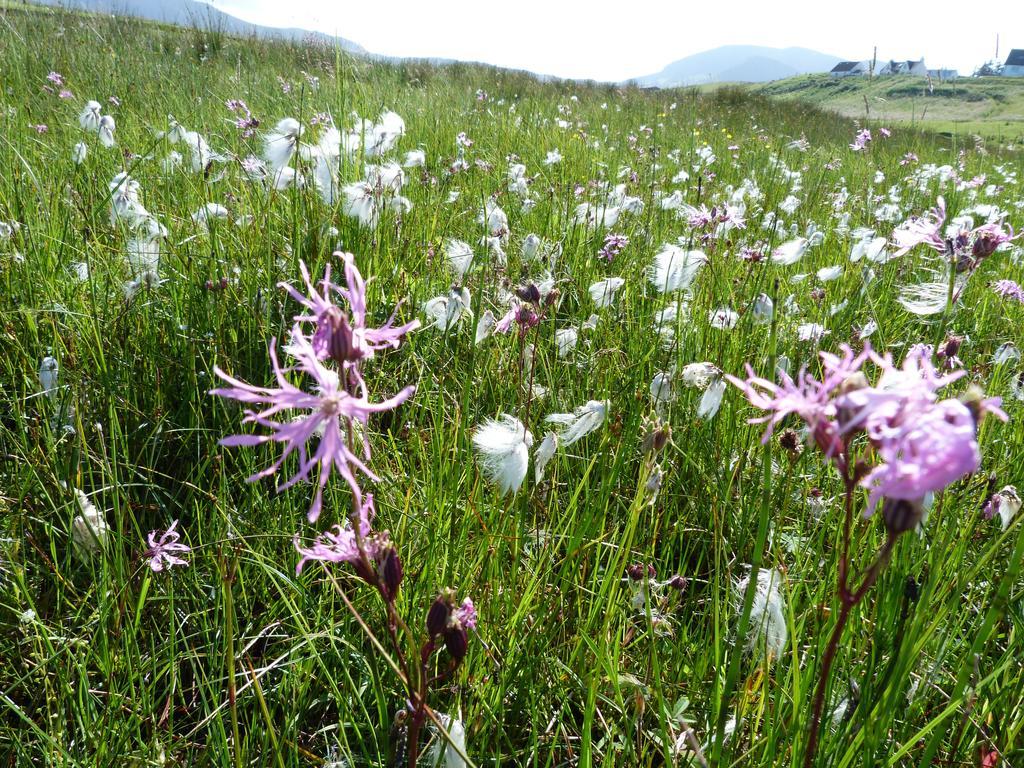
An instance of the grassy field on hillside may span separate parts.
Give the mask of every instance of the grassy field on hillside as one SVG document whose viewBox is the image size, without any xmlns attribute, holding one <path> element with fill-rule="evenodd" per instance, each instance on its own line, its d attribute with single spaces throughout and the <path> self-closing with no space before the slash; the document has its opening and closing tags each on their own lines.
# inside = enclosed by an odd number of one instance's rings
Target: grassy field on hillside
<svg viewBox="0 0 1024 768">
<path fill-rule="evenodd" d="M 1022 376 L 1024 173 L 1021 154 L 873 120 L 866 122 L 748 92 L 644 91 L 552 81 L 475 65 L 381 64 L 319 46 L 247 40 L 117 18 L 5 7 L 0 24 L 0 766 L 661 766 L 1011 766 L 1024 762 L 1024 536 L 1021 532 Z M 320 449 L 336 461 L 279 490 Z M 761 397 L 741 384 L 755 372 L 778 397 Z M 807 746 L 814 721 L 821 725 L 817 753 Z M 252 420 L 266 398 L 281 409 Z"/>
<path fill-rule="evenodd" d="M 979 135 L 997 145 L 1024 146 L 1024 78 L 985 77 L 981 78 L 963 77 L 953 81 L 932 83 L 931 88 L 925 78 L 910 76 L 867 78 L 836 78 L 823 74 L 802 76 L 753 87 L 756 92 L 778 98 L 796 98 L 852 118 L 887 121 L 905 126 L 918 127 L 967 139 L 973 135 Z"/>
</svg>

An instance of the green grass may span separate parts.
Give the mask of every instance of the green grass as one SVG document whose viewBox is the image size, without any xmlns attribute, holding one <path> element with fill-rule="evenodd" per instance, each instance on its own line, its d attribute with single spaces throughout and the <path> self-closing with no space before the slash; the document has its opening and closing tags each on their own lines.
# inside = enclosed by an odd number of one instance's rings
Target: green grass
<svg viewBox="0 0 1024 768">
<path fill-rule="evenodd" d="M 977 134 L 999 145 L 1024 145 L 1024 78 L 986 77 L 982 78 L 964 77 L 949 82 L 933 82 L 931 91 L 926 79 L 912 76 L 879 77 L 872 79 L 856 77 L 837 78 L 825 74 L 800 76 L 750 88 L 758 93 L 784 99 L 798 99 L 848 117 L 882 121 L 934 131 L 966 138 Z"/>
<path fill-rule="evenodd" d="M 215 364 L 253 383 L 270 381 L 266 342 L 287 332 L 297 307 L 275 284 L 297 280 L 300 258 L 318 275 L 339 246 L 357 254 L 377 321 L 402 299 L 405 319 L 452 284 L 440 245 L 447 236 L 478 242 L 477 211 L 492 194 L 510 215 L 509 265 L 486 259 L 466 279 L 477 315 L 496 304 L 500 284 L 540 277 L 518 254 L 528 232 L 562 245 L 554 271 L 562 301 L 526 339 L 537 347 L 537 382 L 550 391 L 526 409 L 520 371 L 523 343 L 515 333 L 474 346 L 473 322 L 447 334 L 425 329 L 368 368 L 367 379 L 375 399 L 415 382 L 415 399 L 371 423 L 379 527 L 389 529 L 406 566 L 399 607 L 414 628 L 445 585 L 475 599 L 481 623 L 462 668 L 433 694 L 432 706 L 463 718 L 469 754 L 478 765 L 633 766 L 692 764 L 671 746 L 687 722 L 706 746 L 727 719 L 738 723 L 731 736 L 706 752 L 722 766 L 801 765 L 817 664 L 834 614 L 841 483 L 813 449 L 791 459 L 775 442 L 762 448 L 752 409 L 732 390 L 713 420 L 695 417 L 699 392 L 682 386 L 667 414 L 673 440 L 658 461 L 666 476 L 656 502 L 648 503 L 642 442 L 654 410 L 648 388 L 655 374 L 705 360 L 736 374 L 748 361 L 764 372 L 777 355 L 815 368 L 815 349 L 795 336 L 798 323 L 823 322 L 830 351 L 874 317 L 876 346 L 901 357 L 909 343 L 933 340 L 935 324 L 905 312 L 895 298 L 919 270 L 920 254 L 877 267 L 867 283 L 833 214 L 833 195 L 845 187 L 850 224 L 891 232 L 866 199 L 898 186 L 902 214 L 923 213 L 943 194 L 953 215 L 978 202 L 998 202 L 1021 229 L 1021 157 L 906 128 L 853 154 L 853 120 L 736 90 L 656 92 L 552 82 L 479 66 L 374 63 L 324 48 L 217 37 L 132 20 L 7 7 L 0 15 L 0 221 L 20 224 L 0 253 L 0 765 L 385 765 L 402 689 L 320 566 L 295 575 L 294 533 L 310 538 L 308 486 L 275 495 L 272 482 L 242 481 L 273 458 L 272 450 L 221 449 L 217 440 L 240 430 L 241 410 L 210 395 Z M 824 729 L 821 766 L 972 765 L 994 748 L 1012 765 L 1023 759 L 1021 521 L 1005 531 L 980 514 L 991 485 L 1022 484 L 1020 406 L 1010 393 L 1016 366 L 991 363 L 996 348 L 1019 337 L 1024 307 L 1000 299 L 987 286 L 995 278 L 1023 279 L 1020 266 L 1001 250 L 974 274 L 949 329 L 963 336 L 968 380 L 1006 399 L 1012 422 L 982 429 L 983 471 L 940 494 L 922 536 L 907 534 L 868 600 L 855 612 L 839 652 L 829 709 L 855 684 L 861 694 L 846 720 Z M 215 162 L 209 174 L 162 170 L 168 113 L 229 159 L 261 153 L 261 139 L 241 139 L 223 102 L 243 98 L 264 127 L 329 111 L 341 127 L 393 108 L 408 124 L 398 149 L 425 148 L 428 166 L 408 173 L 411 211 L 368 230 L 310 189 L 275 192 L 244 180 L 235 161 Z M 662 242 L 697 242 L 686 221 L 656 205 L 652 191 L 680 189 L 689 204 L 718 205 L 747 178 L 756 179 L 764 198 L 747 204 L 748 228 L 702 245 L 709 256 L 672 346 L 660 345 L 652 318 L 666 303 L 646 282 L 645 271 Z M 607 397 L 611 414 L 601 430 L 556 455 L 543 482 L 502 500 L 480 474 L 469 437 L 476 424 L 503 411 L 522 417 L 540 442 L 546 415 Z M 121 170 L 140 181 L 144 205 L 168 227 L 158 285 L 125 300 L 127 232 L 110 222 L 107 184 Z M 751 562 L 782 571 L 789 643 L 772 664 L 737 640 L 737 581 Z M 778 163 L 802 172 L 801 206 L 786 219 L 802 232 L 815 221 L 825 240 L 793 268 L 739 259 L 741 246 L 774 247 L 760 223 L 793 191 Z M 615 225 L 631 242 L 611 264 L 597 257 L 605 234 L 572 223 L 577 202 L 596 199 L 588 181 L 616 182 L 620 179 L 646 206 Z M 631 605 L 624 573 L 635 562 L 690 580 L 685 593 L 667 595 L 664 625 Z M 151 576 L 142 557 L 148 532 L 176 520 L 193 550 L 190 567 Z M 88 492 L 112 531 L 101 556 L 82 557 L 70 543 L 76 487 Z M 770 335 L 745 312 L 731 333 L 710 327 L 708 313 L 723 304 L 741 311 L 760 292 L 795 304 Z M 898 161 L 908 152 L 1000 185 L 995 197 L 932 180 L 919 188 Z M 117 119 L 117 147 L 107 151 L 77 127 L 85 100 L 98 99 Z M 379 599 L 341 567 L 330 570 L 376 634 L 385 635 Z M 525 213 L 506 189 L 509 156 L 526 163 L 537 205 Z M 885 537 L 878 517 L 855 524 L 855 563 L 863 567 Z M 596 310 L 600 319 L 567 359 L 556 355 L 555 329 L 582 324 Z M 627 280 L 614 307 L 595 310 L 586 286 L 611 274 Z M 331 481 L 319 527 L 345 521 L 350 499 L 343 483 Z M 207 201 L 227 205 L 231 218 L 201 232 L 189 216 Z M 59 396 L 41 396 L 36 371 L 47 354 L 60 364 Z M 467 172 L 448 174 L 460 131 L 472 138 Z M 73 100 L 42 90 L 51 69 L 63 73 Z M 705 143 L 718 155 L 710 176 L 690 168 Z M 812 274 L 833 263 L 846 265 L 841 279 L 821 285 Z M 82 166 L 70 159 L 78 141 L 90 144 Z M 345 181 L 360 179 L 359 159 L 341 169 Z M 803 135 L 811 146 L 805 154 L 786 146 Z M 812 488 L 831 501 L 816 514 Z M 542 164 L 556 146 L 564 162 Z M 84 282 L 70 267 L 88 264 Z"/>
</svg>

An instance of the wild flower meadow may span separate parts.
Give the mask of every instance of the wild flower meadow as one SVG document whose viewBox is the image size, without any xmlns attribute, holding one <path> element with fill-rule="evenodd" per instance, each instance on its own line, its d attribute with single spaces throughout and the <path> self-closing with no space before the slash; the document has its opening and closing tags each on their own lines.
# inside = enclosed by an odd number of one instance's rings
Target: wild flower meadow
<svg viewBox="0 0 1024 768">
<path fill-rule="evenodd" d="M 5 7 L 0 13 L 0 456 L 0 762 L 5 765 L 428 766 L 794 766 L 1015 765 L 1024 759 L 1024 539 L 1021 529 L 1024 272 L 1022 156 L 888 124 L 863 123 L 726 89 L 706 94 L 551 81 L 478 66 L 375 62 L 318 45 L 244 40 L 119 18 Z"/>
</svg>

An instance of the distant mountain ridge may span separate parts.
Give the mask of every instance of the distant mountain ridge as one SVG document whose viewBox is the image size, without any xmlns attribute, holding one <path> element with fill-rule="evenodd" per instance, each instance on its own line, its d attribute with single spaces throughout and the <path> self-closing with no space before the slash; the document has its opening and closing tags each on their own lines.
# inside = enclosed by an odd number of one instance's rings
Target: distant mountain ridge
<svg viewBox="0 0 1024 768">
<path fill-rule="evenodd" d="M 674 87 L 720 82 L 765 82 L 791 77 L 796 75 L 829 71 L 840 61 L 839 57 L 800 47 L 781 48 L 741 45 L 728 45 L 692 55 L 669 64 L 659 72 L 629 80 L 641 86 Z"/>
<path fill-rule="evenodd" d="M 217 29 L 234 36 L 246 36 L 254 34 L 260 37 L 294 40 L 315 40 L 338 45 L 344 50 L 354 53 L 365 54 L 365 48 L 348 39 L 306 29 L 268 27 L 248 22 L 226 13 L 209 4 L 195 0 L 31 0 L 37 4 L 94 12 L 130 16 L 182 26 Z"/>
</svg>

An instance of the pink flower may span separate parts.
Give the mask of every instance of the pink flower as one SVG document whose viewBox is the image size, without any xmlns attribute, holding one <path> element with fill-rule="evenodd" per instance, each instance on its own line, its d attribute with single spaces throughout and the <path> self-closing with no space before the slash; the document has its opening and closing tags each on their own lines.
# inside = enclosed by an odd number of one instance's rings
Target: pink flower
<svg viewBox="0 0 1024 768">
<path fill-rule="evenodd" d="M 877 453 L 884 460 L 859 483 L 870 491 L 865 517 L 871 516 L 882 497 L 896 500 L 919 501 L 929 493 L 937 492 L 979 468 L 981 459 L 976 437 L 976 421 L 970 410 L 958 400 L 948 399 L 915 413 L 913 417 L 880 442 Z"/>
<path fill-rule="evenodd" d="M 944 198 L 939 195 L 936 208 L 931 211 L 930 219 L 921 218 L 913 219 L 894 231 L 893 238 L 898 249 L 892 256 L 897 257 L 903 255 L 919 244 L 925 244 L 940 252 L 945 250 L 945 242 L 942 236 L 942 229 L 946 216 L 946 208 Z"/>
<path fill-rule="evenodd" d="M 57 86 L 62 86 L 64 82 L 63 76 L 59 73 L 55 71 L 51 71 L 47 76 L 47 80 Z"/>
<path fill-rule="evenodd" d="M 377 477 L 365 463 L 369 458 L 369 442 L 365 429 L 371 414 L 393 409 L 412 396 L 416 388 L 408 385 L 393 397 L 378 403 L 370 403 L 361 377 L 355 387 L 359 394 L 353 394 L 336 372 L 325 367 L 310 342 L 296 325 L 292 331 L 289 351 L 299 362 L 294 368 L 282 368 L 277 359 L 275 339 L 270 341 L 269 352 L 277 387 L 259 387 L 237 380 L 215 366 L 214 372 L 232 386 L 211 390 L 212 394 L 248 403 L 269 406 L 261 412 L 247 410 L 243 423 L 254 423 L 271 430 L 270 434 L 230 436 L 219 441 L 223 446 L 254 446 L 273 441 L 286 446 L 279 460 L 246 479 L 250 482 L 275 474 L 288 456 L 297 452 L 300 465 L 295 474 L 277 487 L 278 493 L 307 478 L 314 468 L 319 467 L 317 490 L 307 516 L 311 522 L 318 518 L 322 504 L 322 492 L 333 468 L 345 479 L 358 502 L 363 497 L 352 468 L 377 481 Z M 298 372 L 313 379 L 314 392 L 307 392 L 291 383 L 285 373 Z M 288 411 L 298 411 L 298 415 L 284 421 L 275 421 L 269 417 Z M 352 446 L 357 440 L 363 443 L 362 459 L 355 453 Z M 306 447 L 316 436 L 320 439 L 311 455 Z"/>
<path fill-rule="evenodd" d="M 151 531 L 148 535 L 149 549 L 142 555 L 149 559 L 149 566 L 153 572 L 159 572 L 167 568 L 171 568 L 178 565 L 187 567 L 189 562 L 173 553 L 185 554 L 191 552 L 191 548 L 184 544 L 179 543 L 180 534 L 175 530 L 179 520 L 175 520 L 167 530 L 158 536 L 158 530 Z"/>
<path fill-rule="evenodd" d="M 862 151 L 872 139 L 872 136 L 870 130 L 865 128 L 859 131 L 856 135 L 854 142 L 849 145 L 853 151 Z"/>
<path fill-rule="evenodd" d="M 1006 279 L 996 280 L 992 285 L 993 291 L 1002 297 L 1016 300 L 1017 302 L 1024 303 L 1024 288 L 1014 281 Z"/>
<path fill-rule="evenodd" d="M 455 619 L 465 628 L 471 630 L 475 630 L 477 625 L 477 613 L 473 601 L 468 597 L 463 600 L 459 607 L 455 609 L 454 614 Z"/>
<path fill-rule="evenodd" d="M 373 494 L 367 492 L 358 511 L 355 528 L 350 521 L 345 527 L 335 525 L 332 530 L 320 534 L 309 548 L 300 547 L 297 536 L 293 545 L 302 557 L 296 567 L 296 574 L 301 573 L 303 566 L 310 560 L 339 563 L 349 563 L 358 566 L 362 564 L 364 553 L 369 559 L 375 555 L 376 543 L 370 539 L 372 521 L 375 514 Z M 360 552 L 360 543 L 363 548 Z"/>
<path fill-rule="evenodd" d="M 309 314 L 298 315 L 294 318 L 298 323 L 316 322 L 316 328 L 310 340 L 318 360 L 331 358 L 346 366 L 356 366 L 363 360 L 373 357 L 377 350 L 398 347 L 403 336 L 419 327 L 419 319 L 394 328 L 395 313 L 382 327 L 366 328 L 367 303 L 366 298 L 366 283 L 355 264 L 354 255 L 340 252 L 339 257 L 343 260 L 347 287 L 343 288 L 331 282 L 331 267 L 327 266 L 323 279 L 319 281 L 320 290 L 314 285 L 305 264 L 300 262 L 301 273 L 309 294 L 304 296 L 288 283 L 279 284 L 297 301 L 309 310 Z M 347 301 L 350 316 L 333 302 L 334 294 Z"/>
</svg>

